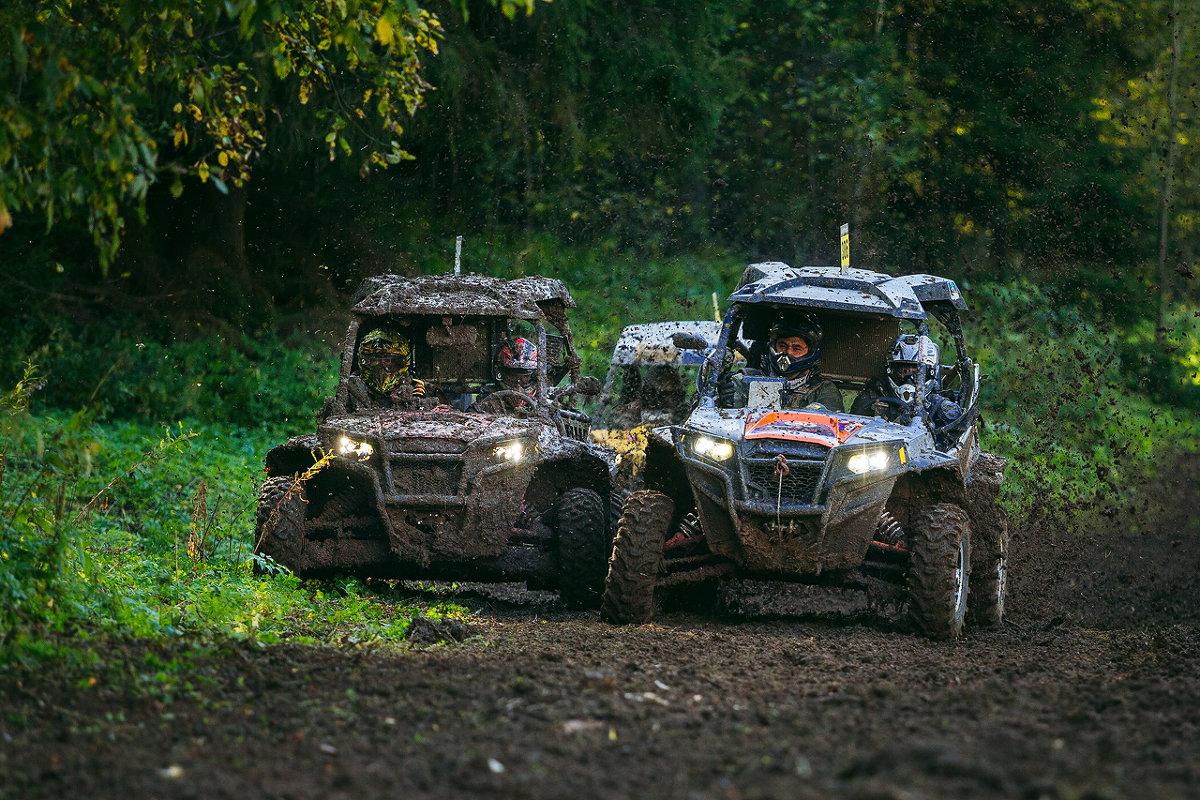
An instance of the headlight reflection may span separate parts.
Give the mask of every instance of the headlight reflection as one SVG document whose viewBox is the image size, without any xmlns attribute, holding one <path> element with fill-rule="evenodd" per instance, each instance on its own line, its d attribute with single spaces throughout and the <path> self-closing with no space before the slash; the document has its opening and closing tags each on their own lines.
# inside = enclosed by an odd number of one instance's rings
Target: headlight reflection
<svg viewBox="0 0 1200 800">
<path fill-rule="evenodd" d="M 863 474 L 887 469 L 890 462 L 890 455 L 888 451 L 882 450 L 878 450 L 871 452 L 860 452 L 850 457 L 846 463 L 850 471 L 856 474 Z"/>
<path fill-rule="evenodd" d="M 524 446 L 522 442 L 518 441 L 513 441 L 497 446 L 493 452 L 493 458 L 500 463 L 508 463 L 512 464 L 519 463 L 524 457 Z"/>
<path fill-rule="evenodd" d="M 370 457 L 373 452 L 373 448 L 371 444 L 367 442 L 354 440 L 344 435 L 339 442 L 338 451 L 341 456 L 355 457 L 360 460 L 364 460 Z"/>
<path fill-rule="evenodd" d="M 699 455 L 718 461 L 725 461 L 733 455 L 733 444 L 724 440 L 715 440 L 707 436 L 700 436 L 693 441 L 692 448 Z"/>
</svg>

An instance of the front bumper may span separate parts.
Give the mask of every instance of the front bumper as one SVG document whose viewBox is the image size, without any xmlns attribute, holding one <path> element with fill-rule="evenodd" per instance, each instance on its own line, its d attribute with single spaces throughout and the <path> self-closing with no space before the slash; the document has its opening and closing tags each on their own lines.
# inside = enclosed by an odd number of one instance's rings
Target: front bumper
<svg viewBox="0 0 1200 800">
<path fill-rule="evenodd" d="M 773 458 L 731 458 L 727 469 L 684 453 L 683 460 L 710 550 L 739 564 L 747 572 L 768 577 L 797 578 L 834 570 L 849 570 L 861 565 L 897 476 L 894 472 L 831 479 L 831 458 L 789 460 L 786 474 L 777 473 Z"/>
</svg>

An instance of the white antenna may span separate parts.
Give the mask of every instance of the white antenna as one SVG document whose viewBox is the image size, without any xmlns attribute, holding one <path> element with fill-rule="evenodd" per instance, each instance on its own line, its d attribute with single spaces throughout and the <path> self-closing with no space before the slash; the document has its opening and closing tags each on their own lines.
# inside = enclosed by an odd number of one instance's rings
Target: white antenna
<svg viewBox="0 0 1200 800">
<path fill-rule="evenodd" d="M 456 238 L 456 247 L 454 272 L 456 276 L 461 274 L 461 259 L 463 236 L 459 234 Z"/>
<path fill-rule="evenodd" d="M 721 318 L 719 305 L 718 300 L 718 294 L 715 290 L 712 294 L 712 298 L 714 313 L 714 318 L 716 322 L 721 322 Z"/>
</svg>

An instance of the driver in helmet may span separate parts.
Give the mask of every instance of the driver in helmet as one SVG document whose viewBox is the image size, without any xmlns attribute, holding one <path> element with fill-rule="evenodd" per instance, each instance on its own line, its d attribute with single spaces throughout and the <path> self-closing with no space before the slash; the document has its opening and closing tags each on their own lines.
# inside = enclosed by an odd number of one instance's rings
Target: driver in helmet
<svg viewBox="0 0 1200 800">
<path fill-rule="evenodd" d="M 831 380 L 822 375 L 820 358 L 823 342 L 822 328 L 814 315 L 806 314 L 802 316 L 780 317 L 771 327 L 764 347 L 761 341 L 751 348 L 750 365 L 744 371 L 745 376 L 762 375 L 784 379 L 785 383 L 781 393 L 782 407 L 794 409 L 819 404 L 831 411 L 840 412 L 844 410 L 844 401 L 840 391 Z M 742 407 L 746 401 L 742 372 L 733 372 L 722 390 L 722 402 L 731 407 Z"/>
<path fill-rule="evenodd" d="M 495 408 L 494 404 L 502 401 L 508 408 L 515 409 L 519 407 L 532 405 L 532 400 L 536 387 L 538 364 L 538 352 L 536 346 L 526 338 L 516 337 L 505 341 L 498 350 L 495 361 L 496 380 L 491 390 L 480 395 L 473 404 L 477 406 L 499 392 L 513 392 L 524 395 L 528 400 L 510 393 L 498 398 L 494 398 L 491 408 Z"/>
<path fill-rule="evenodd" d="M 884 379 L 871 379 L 852 404 L 851 413 L 867 416 L 877 416 L 892 420 L 899 418 L 916 400 L 921 366 L 925 366 L 926 374 L 924 389 L 925 416 L 936 431 L 960 418 L 963 412 L 959 405 L 942 394 L 940 352 L 938 347 L 928 335 L 903 334 L 898 337 L 889 353 Z"/>
<path fill-rule="evenodd" d="M 372 399 L 393 404 L 403 401 L 407 395 L 414 397 L 423 397 L 425 393 L 424 382 L 412 376 L 412 347 L 409 339 L 392 329 L 384 327 L 369 331 L 359 343 L 358 364 L 361 377 Z"/>
</svg>

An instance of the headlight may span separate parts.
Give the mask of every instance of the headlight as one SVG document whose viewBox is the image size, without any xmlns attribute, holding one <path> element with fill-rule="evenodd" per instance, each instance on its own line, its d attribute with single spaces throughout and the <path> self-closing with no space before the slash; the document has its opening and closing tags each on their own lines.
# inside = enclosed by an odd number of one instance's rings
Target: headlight
<svg viewBox="0 0 1200 800">
<path fill-rule="evenodd" d="M 339 455 L 350 457 L 354 457 L 360 460 L 365 460 L 371 456 L 373 452 L 373 446 L 369 443 L 365 441 L 358 441 L 344 435 L 340 440 L 338 446 L 338 451 Z"/>
<path fill-rule="evenodd" d="M 895 464 L 904 465 L 907 460 L 905 448 L 902 446 L 896 449 L 888 448 L 879 448 L 861 451 L 849 456 L 845 463 L 847 469 L 854 474 L 860 475 L 887 470 Z"/>
<path fill-rule="evenodd" d="M 525 453 L 525 449 L 524 444 L 520 441 L 512 441 L 500 445 L 494 448 L 492 454 L 493 460 L 497 463 L 503 463 L 516 464 L 523 460 Z"/>
<path fill-rule="evenodd" d="M 713 438 L 702 435 L 691 440 L 691 448 L 696 454 L 715 461 L 724 461 L 730 458 L 734 451 L 733 444 L 726 440 Z"/>
<path fill-rule="evenodd" d="M 847 465 L 851 472 L 862 475 L 871 472 L 885 470 L 890 464 L 890 454 L 886 451 L 874 451 L 857 453 L 849 458 Z"/>
</svg>

